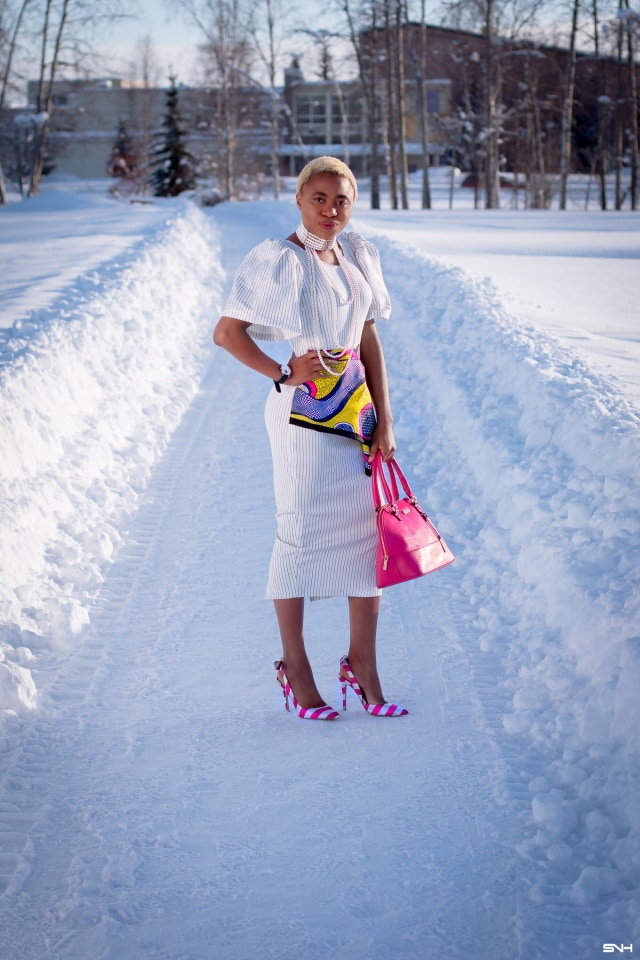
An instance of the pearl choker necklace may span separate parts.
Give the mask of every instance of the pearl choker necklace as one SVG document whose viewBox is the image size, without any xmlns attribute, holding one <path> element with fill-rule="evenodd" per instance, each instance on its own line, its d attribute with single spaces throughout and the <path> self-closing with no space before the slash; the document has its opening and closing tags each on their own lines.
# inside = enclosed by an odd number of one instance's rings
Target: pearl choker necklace
<svg viewBox="0 0 640 960">
<path fill-rule="evenodd" d="M 335 248 L 337 236 L 329 240 L 324 240 L 313 234 L 305 228 L 303 224 L 300 224 L 295 231 L 298 238 L 303 245 L 317 251 L 328 251 Z"/>
</svg>

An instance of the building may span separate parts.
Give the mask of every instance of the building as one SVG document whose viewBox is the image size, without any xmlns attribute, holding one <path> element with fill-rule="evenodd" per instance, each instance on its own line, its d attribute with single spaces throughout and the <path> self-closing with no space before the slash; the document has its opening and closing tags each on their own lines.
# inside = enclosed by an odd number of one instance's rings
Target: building
<svg viewBox="0 0 640 960">
<path fill-rule="evenodd" d="M 525 169 L 533 162 L 549 171 L 557 172 L 559 166 L 560 136 L 569 53 L 567 49 L 526 40 L 515 40 L 495 37 L 492 50 L 495 74 L 493 91 L 497 104 L 503 165 L 510 169 Z M 473 169 L 487 128 L 483 111 L 487 47 L 486 35 L 463 30 L 429 25 L 426 29 L 425 79 L 429 88 L 437 77 L 446 77 L 450 85 L 448 140 L 456 162 L 468 170 Z M 612 158 L 618 149 L 615 145 L 625 134 L 629 151 L 629 132 L 632 128 L 631 89 L 627 64 L 610 55 L 597 57 L 591 52 L 576 53 L 572 133 L 574 169 L 592 171 L 597 167 L 597 154 L 604 140 Z M 420 53 L 423 27 L 418 23 L 405 23 L 402 27 L 405 76 L 408 82 Z M 365 60 L 375 57 L 379 72 L 386 76 L 386 32 L 382 29 L 364 31 L 359 39 Z"/>
<path fill-rule="evenodd" d="M 52 169 L 86 179 L 106 177 L 113 148 L 120 131 L 125 130 L 133 144 L 141 168 L 148 150 L 160 131 L 166 100 L 166 89 L 117 78 L 83 80 L 59 80 L 55 82 L 48 145 Z M 188 149 L 214 171 L 225 146 L 225 135 L 222 122 L 221 90 L 213 88 L 179 87 L 179 111 L 186 131 Z M 269 123 L 271 104 L 270 93 L 257 85 L 234 89 L 233 96 L 235 150 L 240 169 L 265 166 L 270 144 Z M 36 101 L 37 84 L 31 81 L 28 85 L 28 103 Z"/>
<path fill-rule="evenodd" d="M 119 135 L 125 131 L 138 157 L 139 168 L 160 127 L 165 104 L 166 89 L 145 87 L 142 83 L 116 78 L 55 81 L 48 143 L 49 169 L 85 178 L 101 178 L 107 175 L 110 158 Z M 281 94 L 279 164 L 281 174 L 295 176 L 307 160 L 323 154 L 336 155 L 347 161 L 358 175 L 367 174 L 370 153 L 366 111 L 359 81 L 307 81 L 297 65 L 285 70 L 285 83 Z M 257 85 L 233 89 L 235 171 L 239 173 L 271 173 L 272 103 L 270 91 Z M 223 117 L 222 93 L 219 89 L 180 87 L 179 108 L 187 134 L 188 148 L 214 173 L 226 145 Z M 438 121 L 450 111 L 451 81 L 435 79 L 428 82 L 428 107 L 432 121 L 429 148 L 431 163 L 437 163 L 447 150 Z M 422 149 L 418 141 L 414 83 L 407 81 L 407 150 L 409 170 L 422 166 Z M 28 103 L 36 101 L 37 83 L 28 83 Z M 384 151 L 384 119 L 380 125 L 380 144 Z"/>
<path fill-rule="evenodd" d="M 306 161 L 314 157 L 328 154 L 337 156 L 349 164 L 357 176 L 367 176 L 370 154 L 370 141 L 365 104 L 360 81 L 306 81 L 298 64 L 294 64 L 286 70 L 283 95 L 288 123 L 280 148 L 281 173 L 292 176 L 298 173 Z M 451 81 L 435 78 L 427 83 L 427 105 L 430 121 L 429 155 L 431 164 L 438 164 L 446 153 L 447 147 L 442 120 L 449 115 L 451 107 Z M 422 167 L 423 150 L 419 139 L 416 82 L 408 78 L 404 87 L 407 107 L 407 139 L 406 146 L 409 172 Z M 380 122 L 379 137 L 381 154 L 385 152 L 384 96 L 381 89 L 378 93 Z"/>
</svg>

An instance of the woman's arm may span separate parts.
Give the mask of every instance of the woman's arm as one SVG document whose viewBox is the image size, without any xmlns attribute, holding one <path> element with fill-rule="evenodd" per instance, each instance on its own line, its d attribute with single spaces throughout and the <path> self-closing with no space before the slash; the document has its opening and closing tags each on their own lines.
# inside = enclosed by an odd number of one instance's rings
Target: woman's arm
<svg viewBox="0 0 640 960">
<path fill-rule="evenodd" d="M 360 356 L 365 368 L 366 378 L 376 411 L 377 423 L 373 435 L 369 460 L 372 460 L 379 449 L 385 462 L 394 456 L 396 448 L 392 425 L 393 421 L 389 396 L 386 367 L 382 347 L 374 321 L 367 321 L 364 326 L 360 344 Z"/>
<path fill-rule="evenodd" d="M 275 381 L 281 378 L 280 366 L 277 361 L 266 354 L 247 333 L 248 323 L 232 317 L 222 316 L 214 329 L 213 338 L 214 343 L 226 350 L 239 361 L 254 370 Z M 322 366 L 314 351 L 310 351 L 301 357 L 294 356 L 288 361 L 293 373 L 286 382 L 289 386 L 296 386 L 321 374 Z"/>
</svg>

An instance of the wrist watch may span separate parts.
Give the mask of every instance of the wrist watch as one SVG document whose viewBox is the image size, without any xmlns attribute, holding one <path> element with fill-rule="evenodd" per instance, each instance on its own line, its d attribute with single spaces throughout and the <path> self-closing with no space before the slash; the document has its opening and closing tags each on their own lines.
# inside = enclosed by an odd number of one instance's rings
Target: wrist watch
<svg viewBox="0 0 640 960">
<path fill-rule="evenodd" d="M 280 365 L 281 376 L 279 380 L 274 380 L 275 389 L 280 393 L 281 391 L 280 385 L 286 382 L 292 374 L 292 368 L 287 364 L 285 363 Z"/>
</svg>

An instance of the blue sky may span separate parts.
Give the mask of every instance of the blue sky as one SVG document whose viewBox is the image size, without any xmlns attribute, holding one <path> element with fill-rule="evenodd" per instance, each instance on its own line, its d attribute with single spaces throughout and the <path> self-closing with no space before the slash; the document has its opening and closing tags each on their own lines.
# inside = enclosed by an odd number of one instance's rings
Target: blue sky
<svg viewBox="0 0 640 960">
<path fill-rule="evenodd" d="M 136 47 L 141 39 L 147 35 L 152 38 L 154 56 L 159 68 L 159 83 L 164 84 L 170 71 L 175 73 L 180 81 L 186 84 L 197 81 L 196 58 L 197 54 L 196 47 L 201 41 L 200 33 L 173 4 L 173 12 L 168 11 L 168 4 L 152 0 L 137 0 L 138 17 L 127 20 L 112 29 L 102 45 L 103 52 L 109 57 L 112 71 L 120 75 L 128 75 L 128 64 L 135 59 Z M 314 44 L 299 32 L 283 47 L 284 61 L 288 60 L 293 52 L 302 52 Z M 339 28 L 335 13 L 323 23 L 324 17 L 315 10 L 313 18 L 313 30 L 326 25 L 330 30 Z M 313 73 L 314 64 L 312 55 L 303 58 L 303 68 L 310 79 Z M 303 15 L 292 12 L 290 16 L 290 25 L 292 30 L 304 22 Z M 303 8 L 308 0 L 299 0 L 297 8 Z M 345 76 L 345 69 L 339 67 L 341 74 Z M 340 47 L 336 43 L 336 57 Z"/>
<path fill-rule="evenodd" d="M 186 83 L 190 81 L 195 57 L 194 50 L 200 39 L 197 29 L 186 22 L 186 18 L 177 11 L 169 13 L 165 5 L 154 0 L 138 0 L 137 7 L 139 13 L 136 19 L 129 19 L 112 29 L 109 39 L 104 44 L 105 52 L 114 60 L 114 67 L 118 73 L 126 73 L 127 62 L 134 61 L 137 43 L 148 34 L 152 39 L 154 55 L 161 73 L 160 82 L 164 83 L 169 70 L 176 71 L 179 80 Z"/>
</svg>

